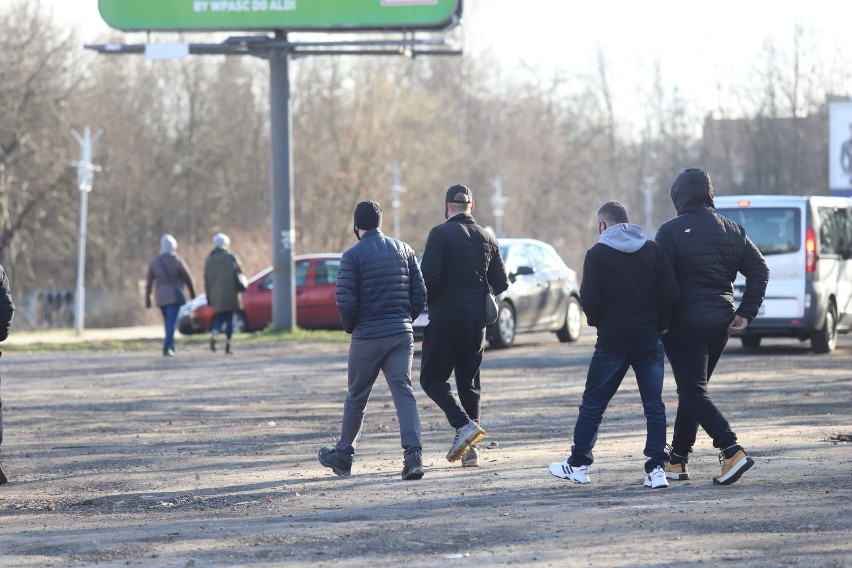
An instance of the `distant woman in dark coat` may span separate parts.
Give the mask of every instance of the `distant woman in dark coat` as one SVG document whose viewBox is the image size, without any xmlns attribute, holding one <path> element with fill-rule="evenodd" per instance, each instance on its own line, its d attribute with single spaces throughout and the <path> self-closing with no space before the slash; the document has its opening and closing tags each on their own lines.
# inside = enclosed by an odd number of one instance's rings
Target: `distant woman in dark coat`
<svg viewBox="0 0 852 568">
<path fill-rule="evenodd" d="M 184 260 L 176 254 L 177 242 L 171 234 L 164 234 L 160 241 L 161 245 L 160 254 L 149 262 L 146 287 L 146 308 L 152 307 L 151 292 L 156 282 L 155 300 L 163 315 L 165 327 L 165 336 L 163 351 L 163 356 L 174 356 L 175 352 L 174 334 L 180 306 L 187 301 L 183 291 L 184 285 L 188 290 L 191 298 L 195 297 L 194 283 Z"/>
<path fill-rule="evenodd" d="M 242 277 L 245 285 L 245 279 L 238 259 L 230 250 L 230 239 L 225 233 L 217 233 L 213 238 L 214 248 L 208 256 L 205 262 L 204 277 L 208 304 L 212 307 L 214 314 L 210 342 L 210 349 L 216 352 L 216 339 L 218 333 L 224 325 L 226 335 L 225 354 L 232 355 L 231 346 L 234 312 L 240 312 L 241 306 L 240 291 L 237 286 L 238 278 Z"/>
</svg>

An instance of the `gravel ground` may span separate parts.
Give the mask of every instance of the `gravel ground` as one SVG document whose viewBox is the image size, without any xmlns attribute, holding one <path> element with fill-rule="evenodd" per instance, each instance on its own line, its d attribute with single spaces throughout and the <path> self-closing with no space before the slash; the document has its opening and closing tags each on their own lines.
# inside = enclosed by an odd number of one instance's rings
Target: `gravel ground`
<svg viewBox="0 0 852 568">
<path fill-rule="evenodd" d="M 828 356 L 816 356 L 794 341 L 777 340 L 755 354 L 732 343 L 719 365 L 710 390 L 757 464 L 734 486 L 715 487 L 710 480 L 718 471 L 717 453 L 702 432 L 690 465 L 693 479 L 659 491 L 642 487 L 644 418 L 631 373 L 605 415 L 589 486 L 572 485 L 548 475 L 547 463 L 565 458 L 593 344 L 592 335 L 566 346 L 547 334 L 526 337 L 515 349 L 487 351 L 483 379 L 483 424 L 489 434 L 482 444 L 482 468 L 465 469 L 444 459 L 452 434 L 435 405 L 416 387 L 423 422 L 425 478 L 414 482 L 399 481 L 402 458 L 394 410 L 387 387 L 380 378 L 371 400 L 352 477 L 338 478 L 316 462 L 316 451 L 336 439 L 345 392 L 346 344 L 308 342 L 238 347 L 234 358 L 190 347 L 171 360 L 152 352 L 92 352 L 80 346 L 64 352 L 8 352 L 0 363 L 6 424 L 3 460 L 12 482 L 0 488 L 0 566 L 366 566 L 678 566 L 691 565 L 852 567 L 852 446 L 844 441 L 852 431 L 852 338 L 842 337 L 840 349 Z M 674 385 L 667 368 L 665 397 L 672 425 L 675 406 Z"/>
</svg>

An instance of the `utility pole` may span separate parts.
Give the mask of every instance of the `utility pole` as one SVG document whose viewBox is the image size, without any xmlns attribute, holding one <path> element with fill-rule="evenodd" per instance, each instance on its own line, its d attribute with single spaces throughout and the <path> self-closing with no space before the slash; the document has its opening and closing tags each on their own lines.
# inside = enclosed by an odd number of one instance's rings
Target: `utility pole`
<svg viewBox="0 0 852 568">
<path fill-rule="evenodd" d="M 494 189 L 494 193 L 492 201 L 493 213 L 495 220 L 495 232 L 498 239 L 504 236 L 502 228 L 502 220 L 504 213 L 504 206 L 510 200 L 502 195 L 502 180 L 500 175 L 498 175 L 493 178 L 492 182 Z"/>
<path fill-rule="evenodd" d="M 657 231 L 652 227 L 654 204 L 654 187 L 657 179 L 653 176 L 646 176 L 643 181 L 643 184 L 641 190 L 644 196 L 645 223 L 644 228 L 646 235 L 653 239 L 653 234 Z"/>
<path fill-rule="evenodd" d="M 294 222 L 292 139 L 292 111 L 289 64 L 292 49 L 283 31 L 276 31 L 274 39 L 280 45 L 269 50 L 267 56 L 270 72 L 270 113 L 272 178 L 271 183 L 273 276 L 275 284 L 273 288 L 272 322 L 275 330 L 293 331 L 296 325 L 295 292 L 293 249 L 295 239 Z"/>
<path fill-rule="evenodd" d="M 395 239 L 400 239 L 399 211 L 401 204 L 401 193 L 405 191 L 401 183 L 401 176 L 399 164 L 398 162 L 394 162 L 392 169 L 392 183 L 391 190 L 393 218 L 393 235 Z"/>
<path fill-rule="evenodd" d="M 80 160 L 71 163 L 77 167 L 77 180 L 80 193 L 80 213 L 78 259 L 77 279 L 75 297 L 75 330 L 78 335 L 82 333 L 84 325 L 85 295 L 85 287 L 84 283 L 87 228 L 88 195 L 93 187 L 94 171 L 101 171 L 100 167 L 91 163 L 92 151 L 92 145 L 101 135 L 103 131 L 99 130 L 93 137 L 89 126 L 85 126 L 82 137 L 74 128 L 70 131 L 80 145 Z"/>
<path fill-rule="evenodd" d="M 218 44 L 196 43 L 175 45 L 139 44 L 105 44 L 84 46 L 103 54 L 145 54 L 150 58 L 182 58 L 188 55 L 248 55 L 267 59 L 270 71 L 271 197 L 272 227 L 273 298 L 272 323 L 276 331 L 292 331 L 296 323 L 295 297 L 296 293 L 293 251 L 295 243 L 293 185 L 292 132 L 292 110 L 289 59 L 313 55 L 414 56 L 433 55 L 459 55 L 463 53 L 444 38 L 416 38 L 410 26 L 392 25 L 387 29 L 370 20 L 363 25 L 370 29 L 378 27 L 387 32 L 401 31 L 403 36 L 386 39 L 328 40 L 290 42 L 285 31 L 277 26 L 273 38 L 265 34 L 250 36 L 233 36 Z M 165 29 L 200 31 L 195 22 L 174 25 L 172 9 L 160 9 L 173 0 L 145 0 L 146 10 L 162 19 Z M 117 19 L 127 26 L 113 26 L 125 30 L 146 31 L 147 19 L 138 20 L 132 8 L 123 14 L 118 6 L 124 4 L 126 0 L 100 0 L 105 4 L 113 4 L 111 12 L 121 12 Z M 415 20 L 414 27 L 428 29 L 448 29 L 460 23 L 461 2 L 439 1 L 452 9 L 449 20 L 436 22 Z M 309 20 L 338 16 L 320 3 L 300 2 L 297 9 L 295 0 L 287 0 L 282 6 L 291 5 Z M 334 31 L 337 26 L 329 23 L 328 29 L 319 25 L 314 31 Z M 425 3 L 430 10 L 437 0 Z"/>
</svg>

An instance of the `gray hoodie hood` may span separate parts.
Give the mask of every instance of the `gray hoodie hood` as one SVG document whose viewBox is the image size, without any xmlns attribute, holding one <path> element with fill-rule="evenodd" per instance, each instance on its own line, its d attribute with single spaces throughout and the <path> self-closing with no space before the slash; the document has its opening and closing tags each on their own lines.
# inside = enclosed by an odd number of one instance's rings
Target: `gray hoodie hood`
<svg viewBox="0 0 852 568">
<path fill-rule="evenodd" d="M 603 244 L 622 252 L 629 253 L 633 253 L 642 248 L 647 240 L 642 231 L 642 227 L 635 224 L 620 223 L 609 227 L 599 235 L 599 243 Z"/>
</svg>

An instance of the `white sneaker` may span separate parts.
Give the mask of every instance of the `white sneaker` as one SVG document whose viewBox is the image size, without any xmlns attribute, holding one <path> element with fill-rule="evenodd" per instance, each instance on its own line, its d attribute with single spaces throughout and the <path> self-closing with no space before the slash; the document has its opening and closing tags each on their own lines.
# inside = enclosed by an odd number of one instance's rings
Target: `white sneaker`
<svg viewBox="0 0 852 568">
<path fill-rule="evenodd" d="M 580 484 L 586 484 L 590 483 L 590 479 L 589 475 L 590 467 L 586 465 L 576 467 L 569 465 L 567 459 L 563 462 L 552 462 L 549 466 L 549 471 L 552 475 L 561 479 L 565 479 Z"/>
<path fill-rule="evenodd" d="M 657 466 L 650 473 L 646 473 L 644 482 L 644 486 L 654 488 L 665 488 L 669 486 L 665 472 L 661 467 Z"/>
</svg>

